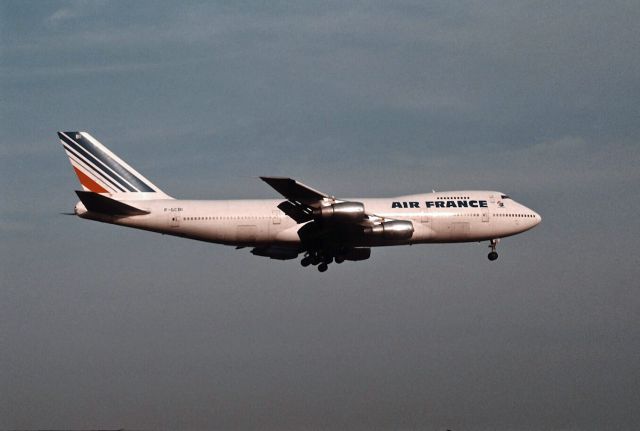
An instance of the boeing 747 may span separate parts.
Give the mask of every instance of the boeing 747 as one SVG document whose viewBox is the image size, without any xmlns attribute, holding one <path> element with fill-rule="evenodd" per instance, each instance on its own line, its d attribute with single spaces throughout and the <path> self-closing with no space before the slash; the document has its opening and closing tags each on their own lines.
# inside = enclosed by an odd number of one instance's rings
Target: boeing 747
<svg viewBox="0 0 640 431">
<path fill-rule="evenodd" d="M 247 200 L 185 200 L 172 198 L 86 132 L 57 132 L 83 190 L 76 192 L 80 200 L 75 206 L 74 214 L 81 218 L 138 229 L 241 248 L 250 247 L 252 254 L 282 260 L 297 259 L 302 253 L 301 264 L 305 266 L 314 265 L 323 273 L 330 263 L 366 260 L 371 256 L 371 247 L 437 243 L 452 243 L 489 241 L 489 261 L 498 259 L 496 247 L 500 239 L 527 231 L 540 223 L 542 216 L 501 192 L 464 190 L 406 195 L 388 198 L 367 198 L 341 199 L 317 190 L 288 177 L 259 177 L 283 197 L 275 199 Z"/>
</svg>

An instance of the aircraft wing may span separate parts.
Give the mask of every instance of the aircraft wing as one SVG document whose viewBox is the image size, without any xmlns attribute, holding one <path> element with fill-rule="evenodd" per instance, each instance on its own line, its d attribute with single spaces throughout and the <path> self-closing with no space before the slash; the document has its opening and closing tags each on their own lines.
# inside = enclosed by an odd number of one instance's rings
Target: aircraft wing
<svg viewBox="0 0 640 431">
<path fill-rule="evenodd" d="M 261 179 L 272 187 L 290 201 L 294 201 L 311 203 L 318 202 L 326 198 L 330 198 L 330 196 L 297 181 L 291 178 L 283 177 L 270 177 L 262 176 Z"/>
<path fill-rule="evenodd" d="M 291 178 L 283 177 L 273 177 L 261 176 L 260 178 L 272 187 L 287 199 L 277 207 L 298 223 L 303 223 L 313 219 L 313 210 L 320 207 L 323 201 L 327 199 L 334 199 L 330 196 L 310 187 Z"/>
<path fill-rule="evenodd" d="M 336 204 L 349 204 L 332 196 L 312 188 L 291 178 L 283 177 L 271 177 L 261 176 L 260 178 L 285 197 L 287 200 L 279 204 L 278 208 L 298 223 L 303 223 L 313 219 L 321 209 Z M 373 214 L 368 214 L 363 212 L 361 218 L 359 218 L 355 224 L 363 226 L 368 226 L 382 220 L 381 218 Z M 333 221 L 340 222 L 337 216 Z M 349 222 L 355 221 L 350 218 Z M 356 202 L 355 205 L 362 205 Z"/>
<path fill-rule="evenodd" d="M 339 200 L 332 196 L 314 189 L 291 178 L 281 177 L 259 177 L 287 199 L 279 204 L 278 208 L 302 226 L 296 231 L 302 243 L 300 248 L 293 250 L 275 249 L 271 247 L 259 247 L 252 250 L 253 254 L 279 259 L 291 259 L 302 251 L 306 251 L 306 258 L 318 260 L 318 256 L 331 259 L 335 256 L 339 256 L 341 260 L 363 260 L 369 257 L 370 249 L 366 247 L 376 243 L 394 243 L 408 241 L 414 233 L 412 221 L 391 219 L 367 212 L 362 202 Z"/>
</svg>

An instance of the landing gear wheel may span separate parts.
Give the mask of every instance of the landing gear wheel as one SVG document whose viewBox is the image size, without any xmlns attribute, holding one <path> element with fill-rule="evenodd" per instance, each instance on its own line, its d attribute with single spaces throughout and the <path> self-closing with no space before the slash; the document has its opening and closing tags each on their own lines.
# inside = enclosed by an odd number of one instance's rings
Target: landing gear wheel
<svg viewBox="0 0 640 431">
<path fill-rule="evenodd" d="M 340 264 L 344 262 L 345 260 L 345 258 L 340 256 L 336 256 L 335 259 L 335 263 Z"/>
<path fill-rule="evenodd" d="M 498 253 L 494 251 L 493 251 L 488 254 L 488 259 L 491 261 L 495 261 L 498 257 Z"/>
<path fill-rule="evenodd" d="M 328 267 L 329 266 L 325 263 L 320 263 L 322 264 L 318 265 L 318 269 L 320 272 L 324 272 L 327 271 Z"/>
<path fill-rule="evenodd" d="M 305 267 L 309 266 L 311 264 L 311 260 L 310 257 L 307 256 L 302 259 L 300 263 L 301 263 L 302 266 Z"/>
</svg>

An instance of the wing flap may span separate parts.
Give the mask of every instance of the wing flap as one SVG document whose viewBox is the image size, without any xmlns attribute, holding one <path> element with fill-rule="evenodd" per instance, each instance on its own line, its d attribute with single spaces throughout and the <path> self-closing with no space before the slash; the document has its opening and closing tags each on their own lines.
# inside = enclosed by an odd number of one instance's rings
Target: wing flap
<svg viewBox="0 0 640 431">
<path fill-rule="evenodd" d="M 290 201 L 284 201 L 278 205 L 278 208 L 295 221 L 299 224 L 313 219 L 313 214 L 311 210 L 308 206 L 298 203 L 294 203 Z"/>
</svg>

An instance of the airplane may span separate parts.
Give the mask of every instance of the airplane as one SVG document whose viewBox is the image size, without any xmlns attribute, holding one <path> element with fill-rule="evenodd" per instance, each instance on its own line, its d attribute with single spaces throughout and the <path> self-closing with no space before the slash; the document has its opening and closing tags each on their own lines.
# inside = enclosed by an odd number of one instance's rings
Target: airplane
<svg viewBox="0 0 640 431">
<path fill-rule="evenodd" d="M 305 267 L 312 265 L 323 273 L 331 262 L 360 261 L 370 258 L 372 247 L 436 243 L 489 242 L 489 261 L 498 259 L 496 248 L 500 239 L 527 231 L 542 222 L 539 214 L 498 191 L 452 191 L 405 195 L 388 198 L 341 199 L 317 190 L 291 178 L 266 176 L 259 177 L 283 197 L 275 199 L 245 200 L 185 200 L 172 198 L 86 132 L 58 132 L 59 138 L 83 189 L 75 192 L 79 199 L 73 213 L 80 218 L 197 240 L 243 248 L 251 247 L 251 254 L 282 260 L 296 259 L 302 254 L 300 262 Z"/>
</svg>

